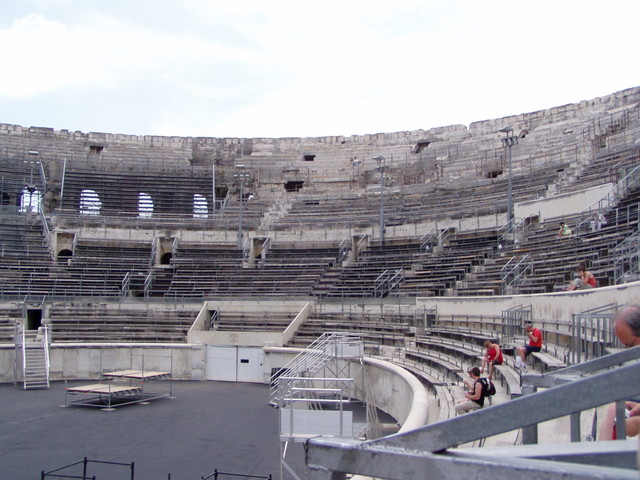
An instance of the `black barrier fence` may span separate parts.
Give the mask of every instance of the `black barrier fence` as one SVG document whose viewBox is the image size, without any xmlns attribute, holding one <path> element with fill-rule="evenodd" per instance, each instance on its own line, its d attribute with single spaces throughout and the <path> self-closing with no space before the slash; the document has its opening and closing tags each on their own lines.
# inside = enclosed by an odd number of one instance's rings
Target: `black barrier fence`
<svg viewBox="0 0 640 480">
<path fill-rule="evenodd" d="M 45 480 L 49 478 L 75 479 L 88 480 L 96 480 L 97 477 L 88 473 L 89 464 L 98 464 L 119 466 L 128 468 L 130 472 L 130 480 L 134 480 L 135 471 L 134 462 L 126 463 L 107 461 L 91 460 L 84 457 L 83 460 L 66 465 L 47 472 L 43 471 L 41 473 L 41 480 Z M 64 470 L 73 468 L 82 464 L 82 473 L 78 475 L 63 473 Z M 112 475 L 110 478 L 114 478 Z"/>
<path fill-rule="evenodd" d="M 237 473 L 221 472 L 216 469 L 215 468 L 214 472 L 206 476 L 201 477 L 201 480 L 211 480 L 209 479 L 219 480 L 220 475 L 221 476 L 240 477 L 248 479 L 253 479 L 272 480 L 272 475 L 270 474 L 266 476 L 256 475 L 241 474 Z"/>
</svg>

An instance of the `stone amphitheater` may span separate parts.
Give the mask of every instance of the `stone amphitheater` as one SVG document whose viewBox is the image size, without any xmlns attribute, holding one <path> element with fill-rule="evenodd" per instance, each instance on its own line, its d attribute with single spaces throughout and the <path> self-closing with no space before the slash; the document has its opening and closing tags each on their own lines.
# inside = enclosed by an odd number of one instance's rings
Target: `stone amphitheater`
<svg viewBox="0 0 640 480">
<path fill-rule="evenodd" d="M 445 478 L 458 478 L 471 465 L 500 478 L 535 471 L 547 478 L 637 478 L 628 441 L 606 461 L 586 461 L 608 402 L 630 398 L 610 385 L 596 403 L 555 412 L 555 416 L 483 429 L 494 419 L 559 402 L 554 385 L 580 390 L 583 378 L 615 365 L 635 365 L 614 336 L 612 321 L 620 307 L 638 302 L 640 252 L 640 86 L 602 97 L 510 117 L 414 131 L 310 138 L 231 138 L 139 136 L 0 124 L 1 191 L 0 380 L 29 389 L 47 389 L 52 381 L 102 381 L 105 373 L 135 368 L 135 358 L 143 358 L 146 370 L 168 371 L 173 380 L 246 382 L 273 386 L 294 360 L 331 335 L 361 343 L 357 359 L 333 358 L 335 372 L 351 371 L 357 387 L 346 393 L 393 417 L 400 433 L 383 436 L 384 423 L 344 445 L 334 437 L 314 440 L 307 431 L 308 466 L 313 476 L 360 474 L 390 478 L 421 478 L 420 469 L 432 468 Z M 462 396 L 466 370 L 480 362 L 486 339 L 499 343 L 508 356 L 495 375 L 497 391 L 489 408 L 457 418 L 453 406 Z M 528 455 L 517 449 L 579 442 L 584 448 L 575 468 L 495 462 L 498 447 L 521 460 Z M 515 370 L 514 351 L 525 342 L 524 322 L 532 322 L 544 332 L 544 351 L 530 359 L 529 376 Z M 578 264 L 583 264 L 597 277 L 597 289 L 566 291 Z M 35 343 L 46 345 L 45 371 L 31 372 L 27 352 Z M 405 455 L 389 455 L 388 464 L 367 463 L 365 455 L 406 448 Z M 411 473 L 400 468 L 418 445 L 422 451 Z M 571 235 L 558 237 L 560 221 L 570 225 Z M 280 434 L 280 441 L 300 441 L 291 430 Z M 549 450 L 530 455 L 549 459 Z"/>
</svg>

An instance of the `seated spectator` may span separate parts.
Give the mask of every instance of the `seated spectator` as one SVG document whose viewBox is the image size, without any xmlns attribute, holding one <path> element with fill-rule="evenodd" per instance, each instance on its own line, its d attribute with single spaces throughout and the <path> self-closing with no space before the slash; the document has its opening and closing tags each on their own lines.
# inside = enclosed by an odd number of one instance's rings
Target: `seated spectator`
<svg viewBox="0 0 640 480">
<path fill-rule="evenodd" d="M 603 225 L 606 225 L 607 223 L 606 217 L 600 212 L 594 211 L 592 215 L 592 218 L 590 222 L 591 231 L 593 232 L 597 231 L 601 229 Z"/>
<path fill-rule="evenodd" d="M 526 372 L 527 368 L 526 363 L 526 357 L 532 352 L 540 352 L 542 347 L 542 332 L 538 329 L 533 327 L 532 323 L 527 323 L 525 326 L 525 330 L 529 341 L 528 344 L 523 347 L 517 347 L 516 368 Z"/>
<path fill-rule="evenodd" d="M 595 277 L 592 273 L 586 270 L 584 264 L 580 264 L 576 269 L 577 274 L 576 277 L 569 285 L 565 290 L 569 291 L 586 289 L 595 288 L 597 284 Z"/>
<path fill-rule="evenodd" d="M 465 400 L 460 401 L 455 407 L 455 410 L 458 415 L 482 408 L 484 404 L 484 399 L 486 395 L 487 381 L 481 377 L 480 369 L 477 367 L 472 367 L 467 373 L 473 381 L 472 384 L 466 380 L 464 382 L 466 388 L 468 389 L 465 393 Z"/>
<path fill-rule="evenodd" d="M 622 310 L 617 316 L 614 323 L 614 332 L 624 347 L 629 348 L 640 345 L 640 305 L 633 305 Z M 627 436 L 637 436 L 640 431 L 640 403 L 633 401 L 625 401 L 625 407 Z M 616 411 L 615 404 L 611 404 L 608 408 L 604 419 L 601 425 L 599 440 L 615 440 L 617 437 L 616 426 Z"/>
<path fill-rule="evenodd" d="M 503 354 L 500 345 L 492 342 L 488 340 L 484 344 L 486 350 L 482 360 L 482 364 L 480 370 L 481 373 L 484 373 L 485 366 L 488 366 L 488 379 L 492 380 L 493 376 L 493 371 L 494 365 L 502 365 L 504 360 Z"/>
<path fill-rule="evenodd" d="M 559 239 L 560 238 L 566 236 L 571 235 L 572 232 L 568 225 L 564 224 L 566 223 L 561 221 L 559 230 L 557 235 Z"/>
</svg>

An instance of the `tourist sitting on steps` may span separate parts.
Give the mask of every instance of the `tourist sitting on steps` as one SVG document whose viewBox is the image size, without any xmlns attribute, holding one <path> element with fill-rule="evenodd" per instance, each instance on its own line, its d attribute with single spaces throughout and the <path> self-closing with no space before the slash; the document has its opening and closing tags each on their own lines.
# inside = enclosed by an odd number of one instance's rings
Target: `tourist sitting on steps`
<svg viewBox="0 0 640 480">
<path fill-rule="evenodd" d="M 533 327 L 532 323 L 527 323 L 525 326 L 525 330 L 529 341 L 528 344 L 522 347 L 518 347 L 516 358 L 516 367 L 522 371 L 527 371 L 526 358 L 531 352 L 540 352 L 542 347 L 542 332 L 538 329 Z"/>
<path fill-rule="evenodd" d="M 465 393 L 465 400 L 461 400 L 455 407 L 455 410 L 458 415 L 482 408 L 484 405 L 484 401 L 489 383 L 487 379 L 481 377 L 481 375 L 479 367 L 473 367 L 467 372 L 473 382 L 472 384 L 465 379 L 464 383 L 468 390 Z"/>
</svg>

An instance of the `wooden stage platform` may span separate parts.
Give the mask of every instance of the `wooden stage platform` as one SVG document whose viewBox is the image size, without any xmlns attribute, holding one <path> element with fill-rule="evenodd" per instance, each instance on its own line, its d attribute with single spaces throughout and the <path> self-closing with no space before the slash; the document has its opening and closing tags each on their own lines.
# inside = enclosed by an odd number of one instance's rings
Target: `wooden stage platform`
<svg viewBox="0 0 640 480">
<path fill-rule="evenodd" d="M 146 403 L 152 400 L 163 398 L 172 398 L 171 373 L 160 371 L 126 370 L 102 373 L 102 378 L 110 381 L 65 388 L 65 406 L 81 406 L 96 407 L 106 410 L 111 410 L 121 406 Z M 145 384 L 167 380 L 169 384 L 168 392 L 162 393 L 154 393 L 145 391 Z M 73 401 L 74 396 L 79 398 Z M 111 383 L 118 381 L 122 383 Z"/>
</svg>

